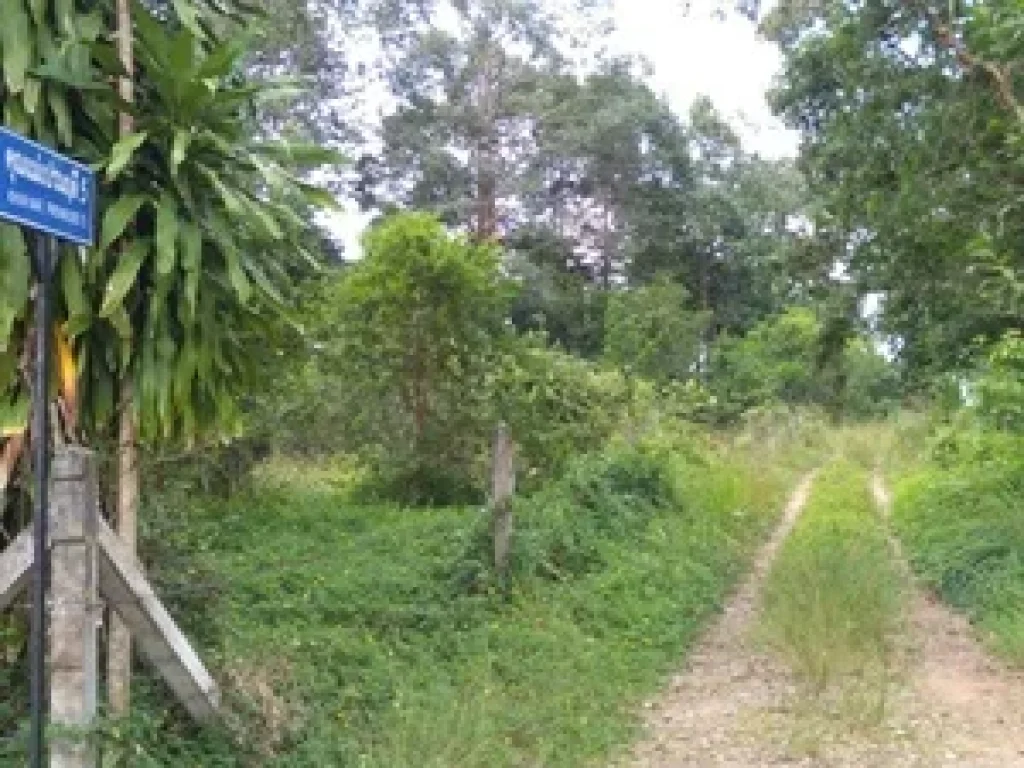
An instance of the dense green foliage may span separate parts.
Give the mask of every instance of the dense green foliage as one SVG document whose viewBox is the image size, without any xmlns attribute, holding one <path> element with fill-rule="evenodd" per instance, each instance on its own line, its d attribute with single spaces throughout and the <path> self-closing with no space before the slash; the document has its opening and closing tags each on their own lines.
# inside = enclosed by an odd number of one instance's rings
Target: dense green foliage
<svg viewBox="0 0 1024 768">
<path fill-rule="evenodd" d="M 829 350 L 828 325 L 813 309 L 798 306 L 758 323 L 744 337 L 722 337 L 712 349 L 710 387 L 717 399 L 721 418 L 734 418 L 751 408 L 767 404 L 818 405 L 829 409 L 834 415 L 867 418 L 883 415 L 898 403 L 900 387 L 896 371 L 872 345 L 870 338 L 854 335 L 837 340 L 837 350 Z"/>
<path fill-rule="evenodd" d="M 1021 112 L 1017 104 L 1014 66 L 1022 56 L 1015 30 L 1020 23 L 1020 9 L 1004 3 L 951 5 L 941 2 L 904 3 L 880 0 L 868 3 L 822 3 L 782 2 L 763 25 L 784 51 L 787 66 L 774 99 L 777 110 L 805 136 L 800 161 L 812 191 L 823 204 L 818 229 L 846 247 L 842 260 L 861 291 L 880 291 L 884 297 L 881 326 L 896 337 L 899 353 L 913 381 L 925 385 L 931 376 L 970 364 L 980 350 L 971 343 L 979 336 L 991 344 L 1006 329 L 1020 326 L 1019 273 L 1022 265 L 1018 219 Z"/>
<path fill-rule="evenodd" d="M 1024 442 L 1020 415 L 1024 409 L 1024 388 L 1019 335 L 1012 332 L 990 350 L 983 368 L 971 381 L 972 405 L 935 410 L 926 439 L 911 453 L 918 460 L 902 468 L 893 511 L 893 523 L 905 543 L 913 565 L 923 580 L 950 604 L 966 612 L 993 648 L 1018 664 L 1024 661 L 1024 509 L 1020 502 L 1024 469 L 1020 459 Z"/>
<path fill-rule="evenodd" d="M 121 415 L 136 415 L 147 448 L 142 556 L 155 583 L 226 689 L 226 718 L 210 731 L 196 731 L 153 678 L 139 678 L 133 717 L 99 724 L 106 765 L 568 766 L 607 756 L 629 735 L 637 699 L 654 688 L 720 602 L 770 522 L 793 470 L 828 452 L 830 422 L 888 416 L 912 383 L 929 393 L 941 374 L 950 394 L 934 457 L 951 475 L 931 469 L 902 488 L 895 521 L 927 580 L 1021 656 L 1022 541 L 1014 451 L 1024 417 L 1020 315 L 1019 147 L 1024 114 L 977 55 L 1013 76 L 1016 9 L 874 2 L 781 3 L 764 25 L 787 59 L 774 105 L 806 137 L 799 162 L 756 157 L 705 97 L 681 115 L 654 91 L 639 62 L 598 53 L 585 72 L 573 59 L 597 38 L 599 0 L 267 0 L 265 17 L 247 2 L 184 0 L 133 3 L 134 130 L 121 136 L 112 0 L 12 0 L 0 34 L 3 122 L 94 164 L 100 171 L 101 247 L 64 255 L 58 281 L 58 341 L 66 341 L 60 404 L 62 438 L 103 446 Z M 861 469 L 842 461 L 827 469 L 767 585 L 765 633 L 815 689 L 849 673 L 884 671 L 898 598 L 890 560 Z M 22 235 L 0 225 L 0 514 L 0 547 L 25 523 L 8 510 L 30 500 L 13 479 L 28 413 L 32 276 Z M 496 577 L 487 511 L 491 438 L 504 421 L 516 445 L 515 535 L 508 574 Z M 295 174 L 323 171 L 330 187 L 377 216 L 358 257 L 320 271 L 321 256 L 338 256 L 312 222 L 334 200 Z M 23 724 L 25 625 L 18 610 L 0 618 L 0 689 L 0 739 Z M 380 46 L 378 61 L 358 77 L 391 93 L 375 140 L 356 141 L 359 101 L 349 90 L 357 31 Z M 355 145 L 356 168 L 342 178 L 321 146 Z M 192 444 L 209 434 L 235 438 L 213 453 Z M 869 438 L 856 448 L 865 464 L 882 449 Z M 866 295 L 882 298 L 878 317 L 865 318 Z M 953 37 L 936 20 L 953 11 Z M 282 73 L 307 78 L 279 88 Z"/>
</svg>

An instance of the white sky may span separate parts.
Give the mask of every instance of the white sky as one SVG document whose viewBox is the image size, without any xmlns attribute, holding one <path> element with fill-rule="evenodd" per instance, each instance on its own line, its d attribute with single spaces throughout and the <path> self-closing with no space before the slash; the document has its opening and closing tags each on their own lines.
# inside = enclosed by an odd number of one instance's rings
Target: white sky
<svg viewBox="0 0 1024 768">
<path fill-rule="evenodd" d="M 614 0 L 614 17 L 617 29 L 609 45 L 618 52 L 642 54 L 655 67 L 651 85 L 659 93 L 666 96 L 678 113 L 685 115 L 695 97 L 704 94 L 710 96 L 720 112 L 730 119 L 749 151 L 755 151 L 766 157 L 796 156 L 798 141 L 795 132 L 789 131 L 771 114 L 764 97 L 783 64 L 777 45 L 757 38 L 755 23 L 735 14 L 722 19 L 711 18 L 709 0 L 694 0 L 688 14 L 683 11 L 683 0 Z"/>
<path fill-rule="evenodd" d="M 755 23 L 735 14 L 713 19 L 710 11 L 712 0 L 693 0 L 689 13 L 684 11 L 685 0 L 613 0 L 613 16 L 616 29 L 607 43 L 610 53 L 642 55 L 654 69 L 650 83 L 656 92 L 664 96 L 680 115 L 685 115 L 694 99 L 701 94 L 709 95 L 719 111 L 730 120 L 748 150 L 770 158 L 795 156 L 798 142 L 795 132 L 787 130 L 771 113 L 765 101 L 765 93 L 781 69 L 781 57 L 776 45 L 757 38 Z M 348 213 L 330 217 L 331 229 L 343 238 L 350 256 L 358 252 L 358 237 L 368 217 L 357 212 L 351 203 Z"/>
</svg>

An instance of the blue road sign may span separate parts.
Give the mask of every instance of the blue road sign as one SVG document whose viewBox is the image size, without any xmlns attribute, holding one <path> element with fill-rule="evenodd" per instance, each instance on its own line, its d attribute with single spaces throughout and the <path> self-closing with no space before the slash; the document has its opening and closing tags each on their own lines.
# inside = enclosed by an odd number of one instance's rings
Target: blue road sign
<svg viewBox="0 0 1024 768">
<path fill-rule="evenodd" d="M 47 147 L 0 127 L 0 218 L 61 239 L 83 245 L 93 245 L 95 240 L 95 173 L 86 166 L 67 158 Z"/>
</svg>

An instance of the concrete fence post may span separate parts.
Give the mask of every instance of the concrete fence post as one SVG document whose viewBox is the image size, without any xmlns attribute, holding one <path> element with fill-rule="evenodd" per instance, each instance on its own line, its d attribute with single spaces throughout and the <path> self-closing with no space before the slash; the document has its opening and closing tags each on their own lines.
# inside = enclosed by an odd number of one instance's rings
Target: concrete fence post
<svg viewBox="0 0 1024 768">
<path fill-rule="evenodd" d="M 56 732 L 50 744 L 50 768 L 96 768 L 97 752 L 82 732 L 93 724 L 97 709 L 98 632 L 101 607 L 98 592 L 98 561 L 97 538 L 99 512 L 97 468 L 95 454 L 82 448 L 67 447 L 56 450 L 52 466 L 50 508 L 51 555 L 50 614 L 50 725 Z"/>
<path fill-rule="evenodd" d="M 507 571 L 510 554 L 513 522 L 512 515 L 512 500 L 515 490 L 515 450 L 506 425 L 501 422 L 496 432 L 493 451 L 492 488 L 492 526 L 493 530 L 495 567 L 500 575 L 504 576 Z"/>
</svg>

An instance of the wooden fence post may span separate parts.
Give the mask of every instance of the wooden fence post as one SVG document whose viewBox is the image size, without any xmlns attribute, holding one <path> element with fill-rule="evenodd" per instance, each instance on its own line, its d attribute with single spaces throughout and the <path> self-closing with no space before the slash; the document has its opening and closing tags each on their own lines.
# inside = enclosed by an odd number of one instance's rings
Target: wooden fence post
<svg viewBox="0 0 1024 768">
<path fill-rule="evenodd" d="M 51 556 L 50 617 L 50 722 L 57 732 L 50 745 L 50 768 L 95 768 L 97 761 L 95 749 L 83 733 L 60 734 L 60 729 L 73 729 L 80 732 L 92 725 L 97 706 L 98 628 L 101 608 L 98 592 L 98 485 L 96 461 L 93 452 L 80 448 L 60 448 L 55 454 L 52 469 L 52 486 L 50 506 Z"/>
<path fill-rule="evenodd" d="M 497 572 L 502 576 L 506 575 L 510 553 L 513 521 L 512 516 L 512 500 L 515 490 L 515 450 L 505 423 L 500 423 L 496 432 L 493 451 L 492 490 L 492 524 L 494 544 L 494 559 Z"/>
</svg>

